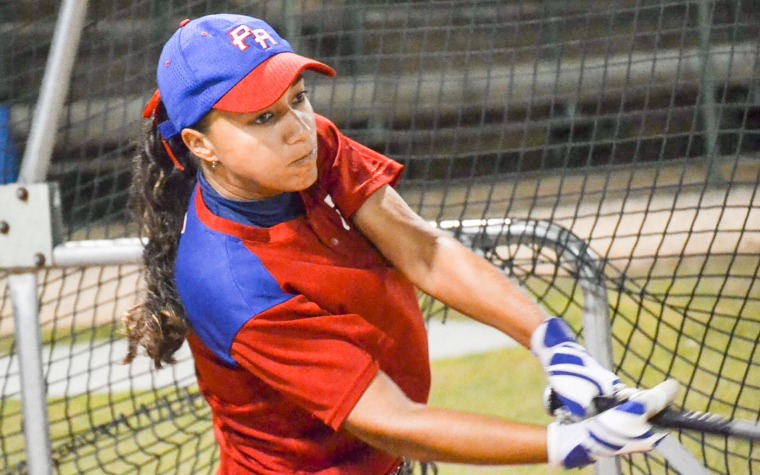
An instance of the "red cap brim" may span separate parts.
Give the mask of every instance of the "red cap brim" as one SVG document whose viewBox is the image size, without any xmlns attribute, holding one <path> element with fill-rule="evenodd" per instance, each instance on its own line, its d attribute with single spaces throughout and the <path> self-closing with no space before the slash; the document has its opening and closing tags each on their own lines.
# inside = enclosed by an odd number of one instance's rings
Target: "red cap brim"
<svg viewBox="0 0 760 475">
<path fill-rule="evenodd" d="M 305 70 L 311 70 L 331 77 L 336 76 L 336 72 L 330 67 L 322 63 L 293 53 L 285 52 L 274 55 L 262 63 L 252 71 L 221 98 L 212 108 L 237 113 L 248 113 L 255 112 L 265 109 L 275 103 Z"/>
<path fill-rule="evenodd" d="M 149 119 L 153 117 L 156 111 L 158 104 L 161 99 L 160 95 L 160 91 L 157 89 L 145 107 L 142 116 L 145 119 Z"/>
</svg>

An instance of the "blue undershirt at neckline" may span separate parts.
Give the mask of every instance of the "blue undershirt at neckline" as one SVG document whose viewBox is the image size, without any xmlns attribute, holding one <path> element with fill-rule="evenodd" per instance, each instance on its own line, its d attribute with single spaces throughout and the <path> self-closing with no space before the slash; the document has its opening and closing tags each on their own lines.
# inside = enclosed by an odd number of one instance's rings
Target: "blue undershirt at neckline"
<svg viewBox="0 0 760 475">
<path fill-rule="evenodd" d="M 260 200 L 234 200 L 225 197 L 212 188 L 201 172 L 198 172 L 198 180 L 203 196 L 204 203 L 211 213 L 221 218 L 229 220 L 239 224 L 260 228 L 267 228 L 296 218 L 304 213 L 303 203 L 297 193 L 293 192 L 283 193 L 274 197 Z"/>
</svg>

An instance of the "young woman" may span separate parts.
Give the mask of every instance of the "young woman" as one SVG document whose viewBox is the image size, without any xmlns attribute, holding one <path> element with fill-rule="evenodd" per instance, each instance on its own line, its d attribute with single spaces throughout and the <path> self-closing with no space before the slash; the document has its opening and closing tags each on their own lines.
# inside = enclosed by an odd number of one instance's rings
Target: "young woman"
<svg viewBox="0 0 760 475">
<path fill-rule="evenodd" d="M 245 16 L 220 14 L 184 22 L 164 47 L 158 66 L 158 90 L 143 114 L 150 122 L 143 150 L 137 160 L 133 186 L 133 207 L 147 242 L 144 256 L 148 291 L 144 303 L 125 317 L 132 361 L 141 346 L 160 368 L 187 339 L 194 357 L 200 389 L 212 409 L 215 435 L 220 447 L 220 473 L 291 474 L 390 474 L 405 471 L 403 460 L 442 461 L 481 464 L 549 463 L 574 468 L 606 456 L 650 450 L 665 434 L 652 432 L 646 418 L 673 399 L 669 392 L 641 392 L 635 400 L 574 424 L 534 426 L 426 406 L 430 382 L 426 333 L 416 296 L 416 287 L 462 312 L 499 329 L 533 351 L 543 363 L 552 386 L 570 412 L 583 419 L 594 396 L 614 394 L 622 387 L 617 377 L 597 364 L 574 339 L 560 319 L 548 317 L 486 261 L 417 216 L 394 190 L 402 166 L 344 136 L 329 120 L 314 113 L 308 99 L 303 71 L 335 76 L 331 67 L 293 53 L 288 43 L 263 21 Z"/>
</svg>

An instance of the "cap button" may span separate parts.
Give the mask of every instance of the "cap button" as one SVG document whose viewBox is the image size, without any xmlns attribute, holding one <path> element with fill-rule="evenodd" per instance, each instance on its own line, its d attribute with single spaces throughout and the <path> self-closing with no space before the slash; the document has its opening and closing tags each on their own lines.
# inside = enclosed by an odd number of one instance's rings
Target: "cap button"
<svg viewBox="0 0 760 475">
<path fill-rule="evenodd" d="M 179 23 L 179 27 L 183 27 L 190 22 L 190 19 L 184 19 Z"/>
</svg>

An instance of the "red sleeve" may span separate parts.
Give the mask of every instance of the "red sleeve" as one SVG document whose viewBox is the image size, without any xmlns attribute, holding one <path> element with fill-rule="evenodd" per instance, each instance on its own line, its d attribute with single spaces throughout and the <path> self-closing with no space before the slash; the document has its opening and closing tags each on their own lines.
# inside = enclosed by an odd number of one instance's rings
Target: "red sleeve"
<svg viewBox="0 0 760 475">
<path fill-rule="evenodd" d="M 401 176 L 403 165 L 345 136 L 328 120 L 321 116 L 317 115 L 318 138 L 320 147 L 320 179 L 344 216 L 348 218 L 376 191 L 386 185 L 395 186 Z"/>
<path fill-rule="evenodd" d="M 391 343 L 390 338 L 356 314 L 331 315 L 301 295 L 255 316 L 241 329 L 232 344 L 231 355 L 241 365 L 292 403 L 301 407 L 335 430 L 339 428 L 379 370 L 378 357 Z"/>
</svg>

